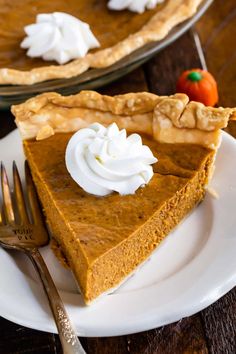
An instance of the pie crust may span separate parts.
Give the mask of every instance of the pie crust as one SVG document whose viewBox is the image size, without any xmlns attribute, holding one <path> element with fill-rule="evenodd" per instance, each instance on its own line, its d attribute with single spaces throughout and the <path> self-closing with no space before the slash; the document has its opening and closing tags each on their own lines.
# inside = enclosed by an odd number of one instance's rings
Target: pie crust
<svg viewBox="0 0 236 354">
<path fill-rule="evenodd" d="M 12 112 L 16 118 L 16 123 L 21 133 L 23 139 L 31 139 L 42 140 L 51 136 L 57 133 L 76 131 L 98 121 L 106 126 L 115 121 L 120 128 L 124 128 L 130 132 L 134 131 L 140 133 L 148 134 L 153 136 L 155 140 L 165 143 L 187 143 L 198 144 L 213 149 L 218 147 L 220 140 L 220 129 L 225 128 L 230 120 L 236 120 L 236 108 L 220 108 L 207 107 L 198 102 L 189 101 L 188 97 L 184 94 L 177 94 L 170 96 L 158 96 L 148 92 L 134 93 L 130 93 L 113 97 L 102 95 L 94 91 L 83 91 L 78 94 L 70 96 L 62 96 L 57 93 L 45 93 L 29 100 L 24 103 L 12 107 Z"/>
<path fill-rule="evenodd" d="M 180 23 L 193 16 L 199 6 L 203 0 L 166 0 L 166 3 L 138 32 L 130 35 L 120 42 L 111 47 L 88 53 L 85 57 L 74 60 L 67 64 L 63 65 L 53 65 L 40 67 L 26 71 L 7 68 L 0 68 L 0 84 L 30 85 L 52 79 L 69 78 L 76 76 L 86 71 L 90 68 L 104 68 L 110 66 L 139 48 L 150 42 L 158 41 L 164 38 L 170 31 L 174 27 Z"/>
</svg>

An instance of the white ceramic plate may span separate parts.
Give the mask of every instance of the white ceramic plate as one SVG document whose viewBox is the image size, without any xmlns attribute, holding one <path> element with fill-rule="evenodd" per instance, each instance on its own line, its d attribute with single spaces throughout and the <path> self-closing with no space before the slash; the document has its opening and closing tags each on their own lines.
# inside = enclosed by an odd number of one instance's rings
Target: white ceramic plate
<svg viewBox="0 0 236 354">
<path fill-rule="evenodd" d="M 236 158 L 236 143 L 234 139 L 223 132 L 223 141 L 217 157 L 215 174 L 211 185 L 219 195 L 219 199 L 213 198 L 208 192 L 203 203 L 173 232 L 166 239 L 147 263 L 133 276 L 114 293 L 103 298 L 89 307 L 85 307 L 79 294 L 72 276 L 70 272 L 61 266 L 49 248 L 42 249 L 42 253 L 60 292 L 69 313 L 76 326 L 78 335 L 85 336 L 111 336 L 128 334 L 153 328 L 173 322 L 202 310 L 222 296 L 236 284 L 236 258 L 235 254 L 236 246 L 236 214 L 235 210 L 236 196 L 236 170 L 233 165 Z M 12 321 L 35 329 L 52 332 L 57 332 L 44 295 L 36 275 L 31 265 L 24 255 L 16 252 L 10 252 L 0 249 L 0 315 Z M 4 161 L 10 172 L 11 163 L 14 158 L 22 170 L 24 159 L 19 134 L 15 131 L 0 141 L 0 160 Z"/>
</svg>

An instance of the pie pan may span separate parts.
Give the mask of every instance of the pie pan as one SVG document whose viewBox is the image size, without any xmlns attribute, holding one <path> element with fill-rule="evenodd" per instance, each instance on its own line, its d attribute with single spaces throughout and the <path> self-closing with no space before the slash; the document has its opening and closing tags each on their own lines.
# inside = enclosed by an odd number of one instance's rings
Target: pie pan
<svg viewBox="0 0 236 354">
<path fill-rule="evenodd" d="M 161 41 L 150 43 L 132 53 L 113 65 L 103 69 L 92 69 L 78 76 L 68 79 L 60 79 L 47 81 L 29 86 L 27 85 L 0 85 L 0 109 L 7 109 L 13 104 L 20 103 L 37 94 L 45 92 L 55 91 L 65 95 L 73 94 L 83 89 L 94 89 L 105 85 L 125 75 L 144 63 L 157 53 L 173 42 L 189 29 L 205 12 L 213 1 L 214 0 L 204 0 L 199 7 L 198 11 L 193 17 L 177 26 Z"/>
</svg>

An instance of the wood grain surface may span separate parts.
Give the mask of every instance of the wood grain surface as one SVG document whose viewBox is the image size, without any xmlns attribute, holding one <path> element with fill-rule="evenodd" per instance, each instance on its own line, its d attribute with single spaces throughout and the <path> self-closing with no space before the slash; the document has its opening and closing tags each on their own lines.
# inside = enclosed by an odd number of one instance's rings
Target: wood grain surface
<svg viewBox="0 0 236 354">
<path fill-rule="evenodd" d="M 198 314 L 161 328 L 127 336 L 107 338 L 80 338 L 88 354 L 176 354 L 200 353 L 225 354 L 236 354 L 236 287 L 217 302 Z M 236 0 L 216 0 L 211 7 L 195 27 L 201 39 L 208 67 L 218 81 L 220 92 L 220 104 L 226 106 L 236 106 L 236 51 L 235 47 L 236 39 Z M 143 67 L 114 83 L 101 89 L 100 92 L 110 94 L 149 90 L 158 94 L 171 94 L 175 92 L 176 79 L 183 70 L 201 66 L 191 30 L 172 45 L 157 55 Z M 42 354 L 57 354 L 62 353 L 58 336 L 29 329 L 0 318 L 0 354 L 23 354 L 27 353 Z M 0 138 L 7 134 L 10 130 L 14 129 L 13 117 L 8 112 L 0 112 Z M 236 137 L 236 131 L 235 124 L 231 124 L 228 131 Z"/>
<path fill-rule="evenodd" d="M 215 77 L 218 83 L 220 98 L 219 104 L 223 106 L 234 107 L 236 106 L 236 0 L 215 0 L 210 8 L 198 23 L 196 26 L 197 31 L 200 37 L 207 63 L 208 69 Z M 229 126 L 227 130 L 236 138 L 236 122 L 230 122 Z"/>
</svg>

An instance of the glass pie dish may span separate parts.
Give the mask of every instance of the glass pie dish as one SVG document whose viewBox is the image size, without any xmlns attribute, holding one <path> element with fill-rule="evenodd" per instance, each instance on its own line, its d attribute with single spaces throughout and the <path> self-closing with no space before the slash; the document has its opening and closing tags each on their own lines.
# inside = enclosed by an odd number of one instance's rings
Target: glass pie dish
<svg viewBox="0 0 236 354">
<path fill-rule="evenodd" d="M 213 1 L 214 0 L 206 0 L 201 3 L 196 14 L 191 18 L 177 26 L 162 40 L 157 42 L 153 42 L 146 45 L 127 56 L 115 64 L 103 69 L 91 69 L 79 75 L 69 79 L 60 79 L 47 81 L 29 86 L 27 85 L 0 85 L 0 109 L 7 109 L 13 104 L 20 103 L 37 94 L 43 93 L 44 92 L 55 91 L 65 95 L 73 94 L 83 89 L 95 89 L 105 85 L 125 75 L 133 70 L 147 61 L 158 52 L 173 42 L 191 27 L 205 12 Z"/>
</svg>

